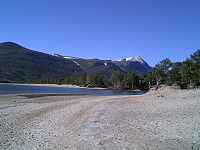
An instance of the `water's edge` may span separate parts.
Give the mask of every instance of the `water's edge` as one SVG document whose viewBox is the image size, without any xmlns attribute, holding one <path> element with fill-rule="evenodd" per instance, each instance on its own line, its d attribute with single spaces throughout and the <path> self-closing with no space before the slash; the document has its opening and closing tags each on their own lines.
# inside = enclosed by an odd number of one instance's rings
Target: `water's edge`
<svg viewBox="0 0 200 150">
<path fill-rule="evenodd" d="M 74 88 L 64 87 L 53 87 L 45 86 L 27 85 L 26 83 L 26 85 L 14 83 L 0 83 L 0 94 L 23 94 L 40 93 L 60 93 L 75 94 L 79 94 L 96 95 L 106 96 L 113 95 L 141 95 L 145 93 L 147 91 L 117 91 L 105 89 L 96 89 L 82 88 L 72 87 Z"/>
</svg>

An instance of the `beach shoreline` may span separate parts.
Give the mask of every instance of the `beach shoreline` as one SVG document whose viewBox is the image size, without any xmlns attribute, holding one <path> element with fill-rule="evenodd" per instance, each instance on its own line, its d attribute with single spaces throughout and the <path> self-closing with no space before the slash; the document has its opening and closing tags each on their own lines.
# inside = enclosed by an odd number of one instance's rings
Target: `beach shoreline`
<svg viewBox="0 0 200 150">
<path fill-rule="evenodd" d="M 125 91 L 136 92 L 143 91 L 139 89 L 131 90 L 118 90 L 106 88 L 94 87 L 86 87 L 74 85 L 64 84 L 59 85 L 57 84 L 35 84 L 21 83 L 0 83 L 1 84 L 7 84 L 22 85 L 33 86 L 37 86 L 52 87 L 57 87 L 72 88 L 78 88 L 85 89 L 89 89 L 94 90 L 92 89 L 97 90 L 108 90 L 121 91 Z M 146 91 L 148 90 L 143 90 Z"/>
<path fill-rule="evenodd" d="M 88 87 L 84 87 L 75 85 L 63 84 L 60 85 L 56 84 L 35 84 L 21 83 L 0 83 L 1 84 L 12 84 L 21 85 L 34 86 L 38 86 L 53 87 L 59 87 L 72 88 L 76 88 L 91 89 L 105 89 L 107 88 L 93 87 L 95 88 Z"/>
<path fill-rule="evenodd" d="M 82 150 L 87 149 L 99 150 L 106 149 L 129 149 L 133 150 L 144 149 L 164 150 L 177 149 L 193 149 L 198 150 L 200 147 L 200 140 L 199 136 L 200 130 L 200 103 L 199 99 L 200 95 L 200 90 L 177 90 L 169 87 L 165 87 L 155 91 L 150 91 L 143 95 L 98 96 L 84 95 L 45 95 L 38 97 L 29 97 L 17 94 L 13 95 L 0 95 L 0 149 L 20 149 L 24 150 L 39 149 L 78 149 Z"/>
</svg>

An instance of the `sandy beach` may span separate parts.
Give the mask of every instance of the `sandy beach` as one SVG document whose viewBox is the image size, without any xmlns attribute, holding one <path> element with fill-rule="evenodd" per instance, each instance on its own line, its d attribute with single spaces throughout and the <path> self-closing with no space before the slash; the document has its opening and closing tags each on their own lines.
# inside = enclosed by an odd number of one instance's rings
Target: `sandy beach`
<svg viewBox="0 0 200 150">
<path fill-rule="evenodd" d="M 200 150 L 200 90 L 175 90 L 170 88 L 166 88 L 158 91 L 151 91 L 143 95 L 115 96 L 88 96 L 80 95 L 76 96 L 70 95 L 43 95 L 36 95 L 30 98 L 30 95 L 0 95 L 0 150 L 6 150 L 10 149 L 15 150 L 100 150 L 172 150 L 182 150 L 186 149 L 196 150 Z"/>
<path fill-rule="evenodd" d="M 79 88 L 92 89 L 105 89 L 107 88 L 93 87 L 94 88 L 85 87 L 74 85 L 64 84 L 60 85 L 56 84 L 20 84 L 23 85 L 36 86 L 40 86 L 53 87 L 59 87 L 72 88 Z M 20 85 L 19 83 L 18 85 Z"/>
</svg>

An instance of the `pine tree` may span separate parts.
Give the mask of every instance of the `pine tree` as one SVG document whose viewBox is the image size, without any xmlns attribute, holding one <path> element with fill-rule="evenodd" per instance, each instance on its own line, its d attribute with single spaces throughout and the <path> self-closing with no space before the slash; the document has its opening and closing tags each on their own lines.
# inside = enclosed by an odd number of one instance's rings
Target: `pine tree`
<svg viewBox="0 0 200 150">
<path fill-rule="evenodd" d="M 110 83 L 113 85 L 114 89 L 121 89 L 122 87 L 124 76 L 123 74 L 118 71 L 113 71 L 110 79 Z"/>
<path fill-rule="evenodd" d="M 124 83 L 124 87 L 125 89 L 129 89 L 133 90 L 138 88 L 139 86 L 139 77 L 135 74 L 137 73 L 131 72 L 130 72 L 126 74 L 124 78 L 123 85 Z"/>
</svg>

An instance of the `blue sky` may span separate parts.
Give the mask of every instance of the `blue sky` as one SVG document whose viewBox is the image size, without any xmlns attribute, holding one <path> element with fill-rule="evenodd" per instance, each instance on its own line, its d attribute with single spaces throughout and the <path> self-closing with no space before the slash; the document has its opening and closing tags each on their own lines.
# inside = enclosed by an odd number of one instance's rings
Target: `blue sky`
<svg viewBox="0 0 200 150">
<path fill-rule="evenodd" d="M 86 58 L 113 59 L 117 59 L 139 55 L 151 65 L 153 66 L 161 60 L 167 57 L 174 61 L 182 61 L 195 51 L 200 48 L 200 0 L 1 0 L 0 5 L 0 42 L 9 41 L 15 42 L 31 49 L 47 53 L 58 53 L 62 55 L 72 56 Z"/>
</svg>

